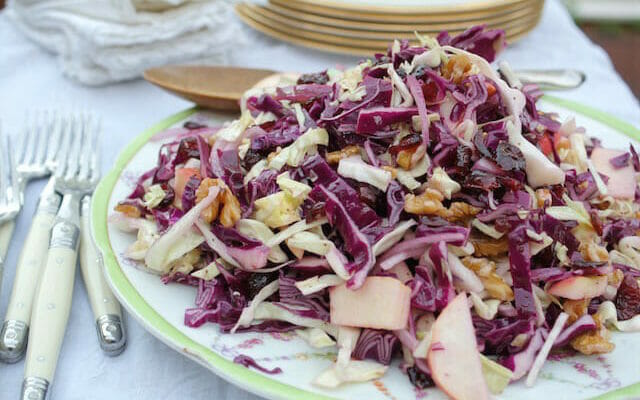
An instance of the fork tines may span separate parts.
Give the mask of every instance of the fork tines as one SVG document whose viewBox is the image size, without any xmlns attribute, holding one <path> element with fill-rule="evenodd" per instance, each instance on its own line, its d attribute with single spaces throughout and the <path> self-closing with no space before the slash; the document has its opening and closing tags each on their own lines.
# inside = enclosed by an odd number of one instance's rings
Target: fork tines
<svg viewBox="0 0 640 400">
<path fill-rule="evenodd" d="M 4 133 L 0 124 L 0 223 L 12 218 L 16 215 L 20 208 L 20 199 L 19 194 L 20 192 L 18 176 L 14 160 L 13 149 L 12 149 L 9 136 Z"/>
</svg>

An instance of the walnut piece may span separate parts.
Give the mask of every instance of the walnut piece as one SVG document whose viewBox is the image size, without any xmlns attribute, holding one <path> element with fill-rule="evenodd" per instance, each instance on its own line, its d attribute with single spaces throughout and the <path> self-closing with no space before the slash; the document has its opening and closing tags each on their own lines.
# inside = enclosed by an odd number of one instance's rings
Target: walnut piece
<svg viewBox="0 0 640 400">
<path fill-rule="evenodd" d="M 445 217 L 448 221 L 453 222 L 464 222 L 465 224 L 482 210 L 478 207 L 473 206 L 465 202 L 452 202 Z"/>
<path fill-rule="evenodd" d="M 330 164 L 337 164 L 340 160 L 360 153 L 359 147 L 355 145 L 351 145 L 337 151 L 326 153 L 325 157 L 326 161 Z"/>
<path fill-rule="evenodd" d="M 477 275 L 481 281 L 485 289 L 491 298 L 497 299 L 503 301 L 510 301 L 514 299 L 513 291 L 495 271 L 496 267 L 495 263 L 485 258 L 466 257 L 462 259 L 463 264 Z"/>
<path fill-rule="evenodd" d="M 141 212 L 139 208 L 133 205 L 127 204 L 119 204 L 115 206 L 114 210 L 118 212 L 120 212 L 124 214 L 128 217 L 135 218 L 140 218 L 141 216 Z"/>
<path fill-rule="evenodd" d="M 445 216 L 447 213 L 447 209 L 443 206 L 442 202 L 444 198 L 442 194 L 436 190 L 428 188 L 420 195 L 408 194 L 405 197 L 404 210 L 408 213 L 419 215 L 434 215 Z"/>
<path fill-rule="evenodd" d="M 581 299 L 579 300 L 565 300 L 562 305 L 564 311 L 569 315 L 568 324 L 571 324 L 587 312 L 587 308 L 590 302 L 590 299 Z"/>
<path fill-rule="evenodd" d="M 597 326 L 596 330 L 589 331 L 579 335 L 570 342 L 571 346 L 577 351 L 586 355 L 608 353 L 612 351 L 615 347 L 615 345 L 609 341 L 605 335 L 608 335 L 608 331 L 603 327 L 597 314 L 593 316 Z"/>
<path fill-rule="evenodd" d="M 504 236 L 499 239 L 490 238 L 483 235 L 475 235 L 470 238 L 471 243 L 474 247 L 474 255 L 482 257 L 488 257 L 497 256 L 508 252 L 509 247 L 507 238 Z"/>
<path fill-rule="evenodd" d="M 219 222 L 226 227 L 233 227 L 241 216 L 241 210 L 239 200 L 233 194 L 224 182 L 219 179 L 205 178 L 200 184 L 196 192 L 196 203 L 202 201 L 208 195 L 210 187 L 219 186 L 221 189 L 214 202 L 201 213 L 202 218 L 207 222 L 210 223 L 219 217 Z"/>
<path fill-rule="evenodd" d="M 444 78 L 459 84 L 471 70 L 473 65 L 472 62 L 468 56 L 461 54 L 456 54 L 450 56 L 447 63 L 441 68 L 441 73 Z"/>
<path fill-rule="evenodd" d="M 579 249 L 583 257 L 586 261 L 595 262 L 605 262 L 609 260 L 609 256 L 608 252 L 606 248 L 591 241 L 580 244 Z"/>
</svg>

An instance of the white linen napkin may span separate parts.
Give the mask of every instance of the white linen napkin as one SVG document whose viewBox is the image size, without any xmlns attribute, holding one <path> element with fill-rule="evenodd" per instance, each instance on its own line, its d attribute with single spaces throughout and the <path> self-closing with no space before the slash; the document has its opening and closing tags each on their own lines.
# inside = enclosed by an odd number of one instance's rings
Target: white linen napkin
<svg viewBox="0 0 640 400">
<path fill-rule="evenodd" d="M 182 0 L 13 0 L 8 3 L 6 14 L 29 38 L 50 51 L 56 53 L 62 70 L 64 74 L 84 84 L 98 85 L 140 77 L 144 69 L 164 64 L 193 62 L 226 63 L 228 51 L 242 43 L 244 35 L 241 25 L 233 12 L 233 1 L 223 0 L 196 1 Z"/>
</svg>

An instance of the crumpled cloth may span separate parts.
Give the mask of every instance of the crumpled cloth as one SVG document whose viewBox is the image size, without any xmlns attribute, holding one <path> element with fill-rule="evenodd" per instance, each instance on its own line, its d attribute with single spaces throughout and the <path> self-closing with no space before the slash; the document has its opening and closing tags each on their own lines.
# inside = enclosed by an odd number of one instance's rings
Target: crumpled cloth
<svg viewBox="0 0 640 400">
<path fill-rule="evenodd" d="M 240 23 L 234 15 L 233 1 L 223 0 L 194 1 L 178 0 L 14 0 L 9 2 L 6 14 L 23 33 L 36 43 L 57 55 L 59 65 L 65 75 L 86 85 L 100 85 L 139 77 L 145 69 L 160 65 L 192 62 L 226 64 L 230 50 L 242 43 L 244 36 Z"/>
</svg>

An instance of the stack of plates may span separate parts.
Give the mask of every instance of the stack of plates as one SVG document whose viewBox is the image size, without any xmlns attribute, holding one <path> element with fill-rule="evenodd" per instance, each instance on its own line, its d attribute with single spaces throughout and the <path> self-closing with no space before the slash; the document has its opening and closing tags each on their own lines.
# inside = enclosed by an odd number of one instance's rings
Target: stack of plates
<svg viewBox="0 0 640 400">
<path fill-rule="evenodd" d="M 414 32 L 436 36 L 442 29 L 457 34 L 474 25 L 485 24 L 490 28 L 499 28 L 505 30 L 508 42 L 513 42 L 522 37 L 538 24 L 545 0 L 341 0 L 270 0 L 266 5 L 243 3 L 237 5 L 236 10 L 242 20 L 255 29 L 275 38 L 300 45 L 334 52 L 361 55 L 369 55 L 376 52 L 386 51 L 390 41 L 397 39 L 407 39 L 416 42 Z"/>
</svg>

